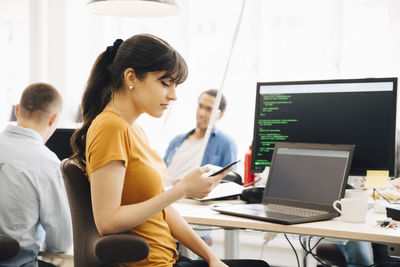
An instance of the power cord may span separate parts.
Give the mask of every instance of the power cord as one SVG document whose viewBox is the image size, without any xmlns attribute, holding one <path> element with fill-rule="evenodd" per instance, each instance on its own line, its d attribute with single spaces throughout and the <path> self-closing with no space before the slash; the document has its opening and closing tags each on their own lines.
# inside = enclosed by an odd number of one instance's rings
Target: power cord
<svg viewBox="0 0 400 267">
<path fill-rule="evenodd" d="M 318 244 L 323 238 L 321 238 L 320 237 L 319 242 L 317 242 L 311 249 L 311 240 L 313 237 L 314 236 L 310 236 L 308 242 L 309 249 L 310 253 L 317 261 L 322 262 L 320 257 L 319 257 L 315 254 L 311 251 L 318 245 Z M 353 265 L 357 266 L 368 267 L 368 265 L 361 264 L 355 263 L 347 263 L 347 265 Z M 323 262 L 324 266 L 333 266 L 325 263 L 324 263 Z"/>
<path fill-rule="evenodd" d="M 221 99 L 222 95 L 222 91 L 224 87 L 227 75 L 228 74 L 231 60 L 233 51 L 235 47 L 237 38 L 239 34 L 240 29 L 242 22 L 243 15 L 246 3 L 246 0 L 242 0 L 242 3 L 239 16 L 237 22 L 234 32 L 233 37 L 226 64 L 220 87 L 218 89 L 217 93 L 211 114 L 210 118 L 205 135 L 201 144 L 200 153 L 199 151 L 197 162 L 197 166 L 200 166 L 211 134 L 211 132 L 215 124 L 218 114 L 218 109 Z"/>
<path fill-rule="evenodd" d="M 332 267 L 336 265 L 329 265 L 329 264 L 325 262 L 313 252 L 315 248 L 324 238 L 321 237 L 312 248 L 311 245 L 311 240 L 314 236 L 310 236 L 308 239 L 308 249 L 304 246 L 300 235 L 299 238 L 299 242 L 302 248 L 306 251 L 306 255 L 305 257 L 309 254 L 319 263 L 327 267 Z M 389 262 L 384 262 L 372 264 L 370 265 L 366 265 L 355 263 L 347 263 L 347 266 L 351 265 L 355 266 L 370 267 L 380 267 L 378 266 L 384 267 L 395 266 L 399 266 L 399 262 L 395 262 L 387 261 Z"/>
<path fill-rule="evenodd" d="M 299 236 L 299 242 L 302 247 L 305 252 L 306 250 L 306 257 L 309 254 L 318 262 L 324 266 L 330 267 L 332 266 L 324 262 L 315 254 L 312 251 L 324 238 L 321 237 L 311 249 L 311 240 L 312 236 L 309 237 L 308 241 L 308 245 L 309 249 L 307 249 L 307 243 L 306 246 L 304 246 L 302 241 L 301 240 L 301 236 Z"/>
<path fill-rule="evenodd" d="M 266 244 L 272 240 L 277 236 L 277 233 L 273 232 L 266 232 L 264 235 L 264 241 L 261 248 L 261 251 L 259 259 L 261 260 L 263 256 L 263 252 Z"/>
<path fill-rule="evenodd" d="M 312 251 L 324 238 L 321 237 L 312 248 L 308 249 L 304 246 L 303 241 L 301 239 L 302 236 L 299 235 L 299 242 L 301 246 L 306 253 L 303 259 L 303 262 L 309 254 L 312 254 Z M 309 247 L 311 247 L 310 244 L 310 238 L 308 243 L 309 245 Z M 324 266 L 324 263 L 320 261 L 318 262 L 322 263 Z M 312 256 L 315 258 L 313 254 Z M 317 258 L 316 260 L 318 261 Z"/>
<path fill-rule="evenodd" d="M 305 247 L 301 239 L 301 236 L 299 236 L 299 242 L 301 246 L 306 253 L 305 258 L 309 254 L 319 263 L 326 267 L 333 267 L 336 265 L 331 265 L 323 261 L 320 257 L 313 253 L 314 248 L 325 238 L 321 237 L 311 248 L 311 240 L 314 236 L 309 236 L 308 241 L 308 250 L 307 247 L 307 243 Z M 347 266 L 351 265 L 355 266 L 370 267 L 380 267 L 399 266 L 399 262 L 396 262 L 389 261 L 385 262 L 382 262 L 369 265 L 360 264 L 356 263 L 347 263 Z M 284 234 L 285 237 L 295 254 L 297 262 L 297 266 L 300 267 L 300 264 L 298 255 L 293 245 L 290 241 L 286 234 Z"/>
<path fill-rule="evenodd" d="M 293 245 L 290 241 L 286 234 L 284 234 L 284 235 L 286 239 L 290 245 L 292 249 L 295 254 L 297 262 L 297 266 L 300 267 L 301 267 L 300 264 L 297 252 Z"/>
</svg>

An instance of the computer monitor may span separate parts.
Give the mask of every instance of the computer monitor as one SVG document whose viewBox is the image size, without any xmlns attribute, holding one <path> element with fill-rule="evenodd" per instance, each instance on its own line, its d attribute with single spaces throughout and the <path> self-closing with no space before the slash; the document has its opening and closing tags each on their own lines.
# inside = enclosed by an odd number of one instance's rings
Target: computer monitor
<svg viewBox="0 0 400 267">
<path fill-rule="evenodd" d="M 324 80 L 308 81 L 274 82 L 257 83 L 257 89 L 251 167 L 253 173 L 262 172 L 266 166 L 269 166 L 275 142 L 280 141 L 318 143 L 345 144 L 355 144 L 355 149 L 350 174 L 365 176 L 367 170 L 388 170 L 391 177 L 396 176 L 396 112 L 397 78 L 368 78 L 362 79 Z"/>
<path fill-rule="evenodd" d="M 45 145 L 58 156 L 59 159 L 62 160 L 66 158 L 69 158 L 73 153 L 72 148 L 70 144 L 70 139 L 75 129 L 71 128 L 58 128 L 48 140 Z"/>
</svg>

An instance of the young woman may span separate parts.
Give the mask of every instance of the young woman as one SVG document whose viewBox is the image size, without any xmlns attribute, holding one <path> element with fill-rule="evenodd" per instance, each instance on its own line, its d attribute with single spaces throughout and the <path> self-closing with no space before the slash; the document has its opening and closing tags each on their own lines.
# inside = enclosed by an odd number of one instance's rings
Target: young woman
<svg viewBox="0 0 400 267">
<path fill-rule="evenodd" d="M 92 205 L 96 227 L 101 235 L 119 233 L 128 231 L 147 240 L 150 247 L 149 257 L 141 261 L 127 264 L 123 266 L 208 266 L 226 266 L 195 233 L 174 208 L 169 205 L 183 197 L 200 198 L 206 196 L 212 189 L 226 174 L 229 170 L 219 175 L 207 178 L 201 176 L 209 169 L 202 167 L 194 170 L 184 177 L 182 181 L 167 191 L 163 192 L 163 184 L 167 177 L 167 169 L 162 159 L 150 146 L 145 134 L 136 121 L 141 114 L 146 113 L 154 117 L 160 117 L 171 102 L 176 100 L 175 87 L 187 78 L 187 66 L 183 58 L 167 42 L 148 34 L 140 34 L 123 41 L 119 39 L 98 57 L 92 69 L 82 101 L 83 126 L 75 132 L 71 140 L 74 151 L 74 159 L 86 170 L 91 183 Z M 206 260 L 202 261 L 183 262 L 178 256 L 174 238 Z M 267 266 L 264 262 L 256 261 L 261 266 Z M 236 266 L 250 266 L 242 263 Z"/>
</svg>

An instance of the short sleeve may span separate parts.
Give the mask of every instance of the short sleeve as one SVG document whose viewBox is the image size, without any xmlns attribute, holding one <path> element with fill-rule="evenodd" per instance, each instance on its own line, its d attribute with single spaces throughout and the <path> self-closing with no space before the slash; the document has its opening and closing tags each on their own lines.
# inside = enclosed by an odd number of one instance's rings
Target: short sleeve
<svg viewBox="0 0 400 267">
<path fill-rule="evenodd" d="M 130 146 L 129 137 L 130 139 L 129 130 L 129 125 L 128 125 L 118 117 L 107 116 L 103 118 L 96 118 L 88 130 L 86 142 L 86 161 L 88 174 L 90 174 L 99 168 L 114 160 L 120 160 L 124 162 L 124 166 L 127 167 L 129 156 Z"/>
</svg>

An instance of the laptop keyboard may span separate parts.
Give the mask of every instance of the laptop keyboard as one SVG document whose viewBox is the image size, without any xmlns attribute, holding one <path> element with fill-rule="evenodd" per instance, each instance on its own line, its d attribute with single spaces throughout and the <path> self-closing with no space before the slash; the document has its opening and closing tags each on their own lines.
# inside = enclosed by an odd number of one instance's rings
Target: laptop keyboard
<svg viewBox="0 0 400 267">
<path fill-rule="evenodd" d="M 329 212 L 313 210 L 301 208 L 272 204 L 268 204 L 267 206 L 266 204 L 266 210 L 268 211 L 280 213 L 289 215 L 293 215 L 303 217 L 310 217 L 322 215 L 326 214 Z"/>
</svg>

